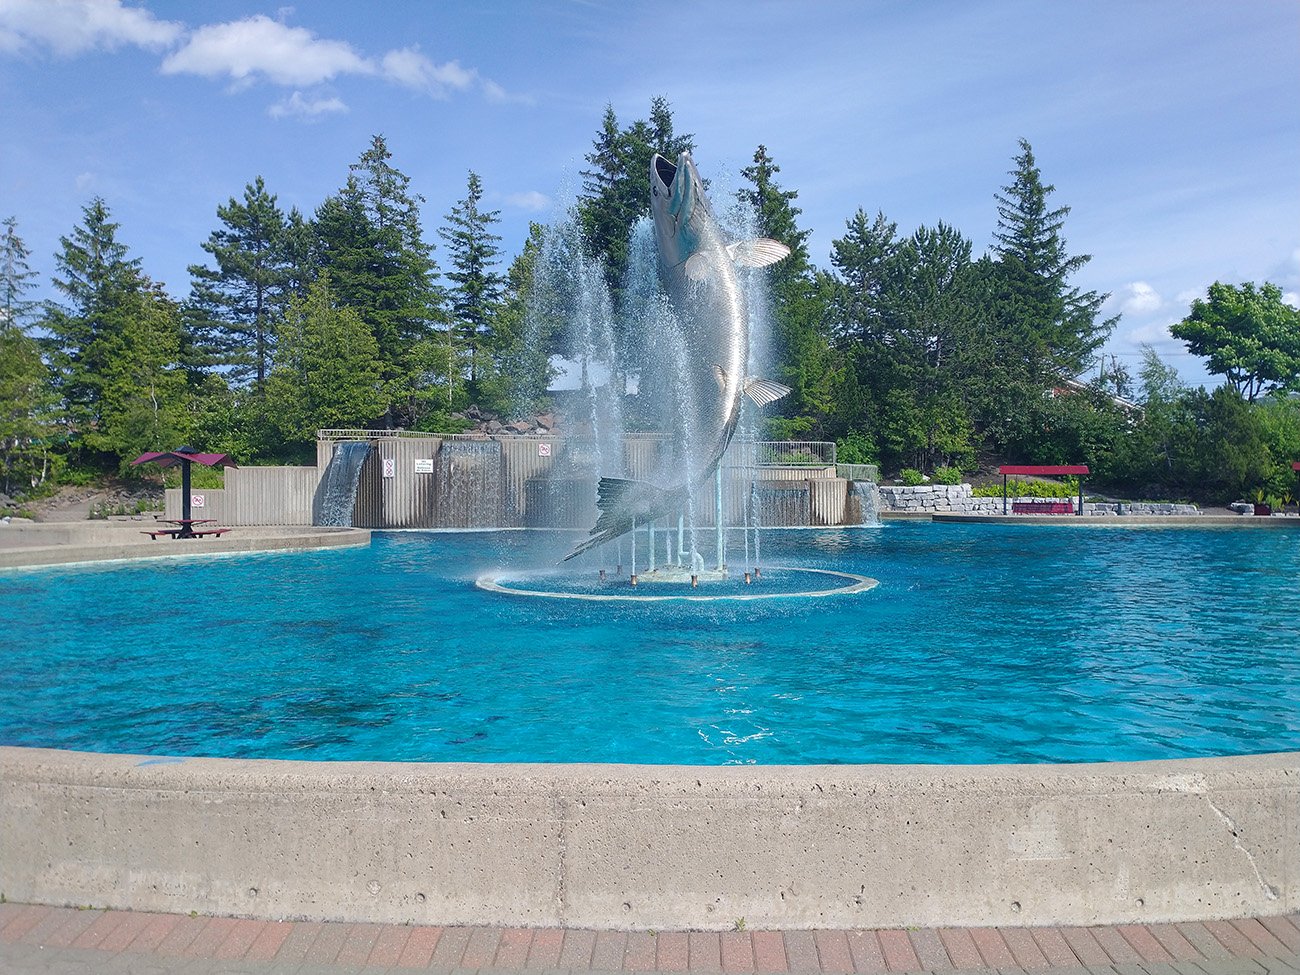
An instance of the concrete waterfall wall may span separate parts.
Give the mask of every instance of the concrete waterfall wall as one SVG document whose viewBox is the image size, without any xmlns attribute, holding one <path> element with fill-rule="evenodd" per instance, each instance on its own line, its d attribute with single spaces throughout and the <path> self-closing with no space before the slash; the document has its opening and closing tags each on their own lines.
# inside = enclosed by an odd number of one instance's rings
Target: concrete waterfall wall
<svg viewBox="0 0 1300 975">
<path fill-rule="evenodd" d="M 742 917 L 749 926 L 812 927 L 1123 923 L 1283 914 L 1300 909 L 1300 754 L 1099 765 L 714 767 L 559 765 L 447 765 L 175 759 L 0 747 L 0 893 L 15 901 L 264 917 L 459 924 L 727 929 Z"/>
<path fill-rule="evenodd" d="M 194 489 L 190 494 L 204 497 L 203 508 L 193 508 L 193 517 L 212 518 L 230 525 L 251 526 L 312 526 L 313 500 L 319 480 L 318 469 L 313 467 L 244 467 L 224 470 L 224 489 Z M 166 518 L 180 518 L 181 496 L 179 489 L 167 489 L 165 504 Z"/>
</svg>

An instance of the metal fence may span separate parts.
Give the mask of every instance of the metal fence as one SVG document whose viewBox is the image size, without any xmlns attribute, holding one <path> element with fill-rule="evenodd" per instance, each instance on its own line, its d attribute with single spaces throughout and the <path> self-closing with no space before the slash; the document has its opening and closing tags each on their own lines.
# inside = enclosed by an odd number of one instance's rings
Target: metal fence
<svg viewBox="0 0 1300 975">
<path fill-rule="evenodd" d="M 836 444 L 832 442 L 806 441 L 753 441 L 736 439 L 729 449 L 725 466 L 790 467 L 803 468 L 831 467 L 836 465 Z M 401 430 L 342 429 L 318 429 L 317 440 L 325 442 L 348 441 L 369 441 L 408 438 L 465 441 L 489 439 L 502 442 L 562 440 L 573 447 L 580 447 L 592 438 L 563 436 L 558 434 L 470 433 L 451 434 Z M 668 439 L 663 435 L 651 433 L 629 433 L 624 438 L 626 444 L 658 444 Z M 873 465 L 841 465 L 848 466 L 874 468 Z M 872 477 L 855 479 L 876 480 Z"/>
<path fill-rule="evenodd" d="M 867 481 L 879 484 L 879 469 L 877 464 L 844 464 L 836 464 L 836 476 L 851 481 Z"/>
</svg>

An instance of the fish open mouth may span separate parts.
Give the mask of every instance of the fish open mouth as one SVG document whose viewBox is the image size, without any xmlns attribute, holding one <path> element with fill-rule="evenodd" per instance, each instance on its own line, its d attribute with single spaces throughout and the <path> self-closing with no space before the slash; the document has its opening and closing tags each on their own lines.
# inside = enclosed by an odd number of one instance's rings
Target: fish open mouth
<svg viewBox="0 0 1300 975">
<path fill-rule="evenodd" d="M 656 176 L 665 188 L 671 188 L 677 172 L 677 166 L 668 159 L 661 155 L 655 154 L 653 170 Z"/>
</svg>

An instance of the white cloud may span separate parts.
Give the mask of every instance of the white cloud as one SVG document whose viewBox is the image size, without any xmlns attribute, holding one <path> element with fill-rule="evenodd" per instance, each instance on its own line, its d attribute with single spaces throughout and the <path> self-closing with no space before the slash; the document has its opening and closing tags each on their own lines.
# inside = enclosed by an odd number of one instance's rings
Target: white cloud
<svg viewBox="0 0 1300 975">
<path fill-rule="evenodd" d="M 504 197 L 504 202 L 510 207 L 531 212 L 539 212 L 549 209 L 552 205 L 551 198 L 540 192 L 531 190 L 519 193 L 509 194 Z"/>
<path fill-rule="evenodd" d="M 1144 344 L 1158 345 L 1177 341 L 1170 332 L 1170 323 L 1164 322 L 1152 322 L 1127 331 L 1123 337 L 1125 341 L 1131 342 L 1134 346 Z"/>
<path fill-rule="evenodd" d="M 46 48 L 59 56 L 71 56 L 98 49 L 112 50 L 124 45 L 155 49 L 169 47 L 184 33 L 184 26 L 178 23 L 159 20 L 149 11 L 140 7 L 124 6 L 121 0 L 0 0 L 0 50 L 16 53 L 33 47 Z"/>
<path fill-rule="evenodd" d="M 1296 309 L 1300 309 L 1300 292 L 1289 291 L 1283 293 L 1282 298 L 1283 302 Z"/>
<path fill-rule="evenodd" d="M 1187 289 L 1177 294 L 1176 301 L 1180 306 L 1184 306 L 1190 309 L 1191 304 L 1198 299 L 1205 299 L 1208 291 L 1208 286 L 1206 287 Z"/>
<path fill-rule="evenodd" d="M 345 42 L 319 38 L 305 28 L 291 27 L 260 14 L 241 20 L 205 26 L 194 31 L 183 46 L 165 59 L 161 67 L 164 74 L 189 73 L 211 78 L 227 76 L 237 81 L 264 78 L 276 84 L 296 86 L 318 84 L 342 74 L 375 74 L 376 66 Z"/>
<path fill-rule="evenodd" d="M 1158 310 L 1162 306 L 1163 302 L 1160 296 L 1151 285 L 1142 281 L 1127 284 L 1121 293 L 1121 302 L 1120 307 L 1123 314 L 1134 315 L 1148 314 Z"/>
<path fill-rule="evenodd" d="M 323 115 L 344 112 L 348 110 L 344 102 L 336 97 L 306 97 L 299 91 L 294 91 L 289 97 L 270 106 L 267 111 L 272 118 L 295 116 L 307 118 L 316 118 Z"/>
<path fill-rule="evenodd" d="M 74 182 L 75 187 L 78 193 L 84 193 L 95 185 L 97 181 L 97 174 L 87 171 L 77 175 Z"/>
<path fill-rule="evenodd" d="M 409 88 L 428 92 L 436 97 L 447 97 L 449 90 L 463 91 L 471 87 L 477 79 L 477 72 L 465 69 L 454 60 L 438 66 L 415 48 L 390 51 L 384 55 L 381 64 L 384 76 L 389 80 Z"/>
</svg>

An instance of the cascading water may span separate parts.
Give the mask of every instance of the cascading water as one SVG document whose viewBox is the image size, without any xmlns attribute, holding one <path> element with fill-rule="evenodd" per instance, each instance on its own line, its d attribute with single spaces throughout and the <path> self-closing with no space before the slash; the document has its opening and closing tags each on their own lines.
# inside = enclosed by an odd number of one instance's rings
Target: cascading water
<svg viewBox="0 0 1300 975">
<path fill-rule="evenodd" d="M 879 488 L 874 482 L 854 480 L 849 483 L 850 500 L 857 507 L 857 523 L 866 526 L 879 526 L 880 496 Z"/>
<path fill-rule="evenodd" d="M 323 477 L 324 488 L 322 493 L 317 524 L 323 526 L 352 527 L 358 482 L 362 467 L 372 447 L 369 442 L 338 442 Z"/>
<path fill-rule="evenodd" d="M 502 465 L 500 444 L 494 441 L 457 441 L 447 440 L 442 443 L 437 456 L 437 473 L 440 488 L 437 493 L 436 526 L 444 528 L 491 528 L 501 524 L 502 500 Z"/>
</svg>

